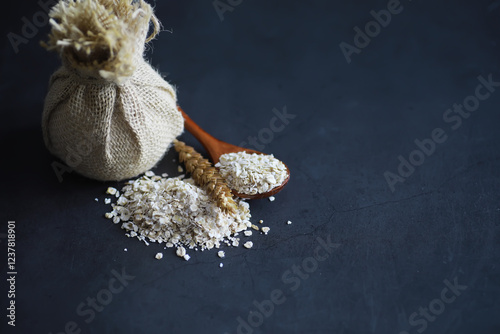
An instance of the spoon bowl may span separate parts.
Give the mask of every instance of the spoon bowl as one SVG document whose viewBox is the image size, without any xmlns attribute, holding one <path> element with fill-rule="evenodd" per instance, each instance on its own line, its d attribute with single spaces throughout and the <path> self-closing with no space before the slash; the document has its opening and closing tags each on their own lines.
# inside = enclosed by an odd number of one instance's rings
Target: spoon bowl
<svg viewBox="0 0 500 334">
<path fill-rule="evenodd" d="M 199 126 L 178 106 L 178 110 L 183 114 L 185 128 L 199 141 L 205 149 L 210 157 L 214 165 L 218 163 L 221 155 L 229 153 L 245 152 L 251 154 L 253 153 L 265 155 L 265 153 L 254 150 L 233 145 L 218 139 L 209 134 Z M 232 190 L 233 194 L 238 197 L 248 199 L 259 199 L 269 197 L 281 191 L 288 182 L 290 178 L 290 172 L 287 165 L 284 164 L 287 170 L 287 177 L 282 184 L 264 193 L 259 193 L 252 195 L 246 194 L 242 194 Z"/>
</svg>

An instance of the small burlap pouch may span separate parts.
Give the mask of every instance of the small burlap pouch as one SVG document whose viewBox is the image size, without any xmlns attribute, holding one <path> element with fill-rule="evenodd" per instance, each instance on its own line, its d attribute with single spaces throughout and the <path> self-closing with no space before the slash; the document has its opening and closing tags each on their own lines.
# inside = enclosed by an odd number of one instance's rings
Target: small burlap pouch
<svg viewBox="0 0 500 334">
<path fill-rule="evenodd" d="M 176 107 L 176 92 L 143 58 L 145 46 L 158 32 L 159 24 L 150 5 L 141 0 L 61 0 L 50 12 L 52 29 L 47 43 L 41 44 L 48 49 L 58 51 L 62 60 L 62 67 L 51 76 L 42 119 L 42 125 L 45 144 L 51 152 L 80 174 L 98 180 L 121 180 L 134 177 L 153 167 L 163 157 L 173 140 L 183 132 L 183 117 Z M 155 30 L 146 41 L 151 22 Z"/>
</svg>

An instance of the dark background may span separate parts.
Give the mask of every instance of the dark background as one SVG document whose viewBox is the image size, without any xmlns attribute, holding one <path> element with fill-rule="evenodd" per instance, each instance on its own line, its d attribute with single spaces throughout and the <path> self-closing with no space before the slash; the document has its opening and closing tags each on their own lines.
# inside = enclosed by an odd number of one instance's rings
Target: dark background
<svg viewBox="0 0 500 334">
<path fill-rule="evenodd" d="M 251 202 L 252 222 L 262 219 L 271 230 L 268 236 L 253 234 L 254 248 L 225 248 L 227 258 L 220 260 L 215 251 L 189 252 L 192 258 L 188 263 L 157 244 L 147 245 L 124 236 L 124 231 L 102 216 L 110 208 L 102 203 L 108 186 L 122 187 L 123 183 L 93 181 L 68 172 L 60 183 L 50 164 L 56 160 L 43 146 L 40 122 L 49 77 L 60 61 L 37 44 L 48 35 L 47 24 L 15 53 L 7 33 L 21 34 L 23 16 L 30 20 L 41 9 L 34 0 L 3 3 L 0 78 L 2 200 L 0 204 L 1 291 L 1 333 L 61 333 L 74 321 L 82 333 L 238 333 L 238 316 L 247 321 L 251 314 L 255 327 L 239 328 L 240 333 L 421 333 L 500 333 L 500 153 L 500 91 L 493 92 L 455 131 L 442 119 L 445 111 L 474 93 L 480 75 L 500 82 L 500 1 L 400 1 L 404 9 L 348 63 L 339 46 L 342 41 L 353 45 L 356 25 L 362 29 L 373 19 L 369 11 L 387 9 L 387 1 L 242 1 L 220 19 L 211 1 L 157 1 L 155 10 L 165 29 L 153 43 L 145 57 L 178 89 L 179 103 L 202 127 L 219 138 L 238 145 L 268 127 L 275 108 L 297 116 L 262 149 L 286 161 L 291 171 L 291 181 L 273 202 L 261 200 Z M 393 192 L 383 176 L 386 171 L 397 173 L 400 155 L 407 159 L 416 146 L 413 140 L 429 138 L 435 128 L 443 128 L 448 138 Z M 16 220 L 16 329 L 6 325 L 7 220 Z M 134 277 L 89 324 L 76 311 L 77 306 L 107 288 L 114 270 Z M 320 237 L 337 245 L 330 255 L 306 276 L 291 273 L 292 267 L 310 264 Z M 260 322 L 254 302 L 268 300 L 275 289 L 283 291 L 285 300 Z M 154 171 L 176 174 L 175 152 L 170 152 Z M 441 296 L 453 297 L 445 282 L 462 286 L 453 302 L 442 304 Z M 187 132 L 180 138 L 204 151 Z M 429 306 L 438 314 L 418 315 Z M 163 250 L 164 258 L 159 262 L 153 256 Z M 283 275 L 294 280 L 294 284 L 282 280 Z"/>
</svg>

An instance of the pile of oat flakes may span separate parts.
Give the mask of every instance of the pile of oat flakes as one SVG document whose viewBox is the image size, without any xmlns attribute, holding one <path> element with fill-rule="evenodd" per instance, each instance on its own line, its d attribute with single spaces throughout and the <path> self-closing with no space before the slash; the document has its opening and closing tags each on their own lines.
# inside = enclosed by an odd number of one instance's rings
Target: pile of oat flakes
<svg viewBox="0 0 500 334">
<path fill-rule="evenodd" d="M 121 191 L 114 188 L 108 188 L 107 194 L 117 197 L 116 203 L 112 203 L 110 198 L 105 199 L 105 204 L 111 204 L 113 210 L 105 214 L 106 218 L 110 219 L 116 224 L 121 224 L 121 228 L 125 230 L 128 237 L 135 237 L 148 245 L 152 242 L 160 244 L 164 243 L 166 248 L 176 247 L 176 254 L 186 260 L 191 258 L 185 249 L 200 250 L 219 248 L 223 245 L 238 247 L 240 243 L 240 233 L 247 237 L 252 235 L 252 230 L 262 231 L 265 235 L 270 231 L 269 227 L 258 227 L 250 222 L 251 217 L 249 204 L 243 200 L 236 200 L 238 210 L 234 215 L 223 211 L 210 199 L 205 190 L 196 186 L 191 179 L 182 179 L 183 176 L 168 179 L 166 174 L 159 176 L 150 171 L 143 176 L 135 180 L 128 181 Z M 246 248 L 250 248 L 254 245 L 250 240 L 242 244 Z M 163 255 L 159 252 L 155 257 L 160 260 Z M 218 252 L 220 258 L 224 253 Z"/>
<path fill-rule="evenodd" d="M 282 184 L 288 176 L 287 168 L 283 163 L 272 155 L 241 152 L 231 153 L 221 155 L 218 163 L 214 166 L 218 168 L 220 173 L 225 179 L 229 187 L 237 191 L 238 193 L 252 195 L 264 193 Z"/>
</svg>

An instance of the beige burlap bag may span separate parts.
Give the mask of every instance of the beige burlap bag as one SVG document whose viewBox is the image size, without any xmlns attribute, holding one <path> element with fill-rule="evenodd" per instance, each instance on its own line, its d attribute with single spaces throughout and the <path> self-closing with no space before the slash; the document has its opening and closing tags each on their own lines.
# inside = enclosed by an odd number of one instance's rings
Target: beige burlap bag
<svg viewBox="0 0 500 334">
<path fill-rule="evenodd" d="M 153 13 L 151 6 L 141 0 L 61 0 L 50 12 L 52 29 L 48 42 L 43 44 L 47 49 L 59 52 L 63 66 L 52 75 L 45 103 L 42 120 L 44 140 L 49 150 L 76 171 L 87 177 L 100 180 L 121 180 L 134 177 L 153 167 L 163 156 L 172 142 L 183 130 L 183 117 L 176 107 L 176 91 L 143 58 L 145 44 L 155 36 L 159 28 L 159 23 Z M 152 35 L 146 40 L 151 21 L 154 27 Z"/>
</svg>

